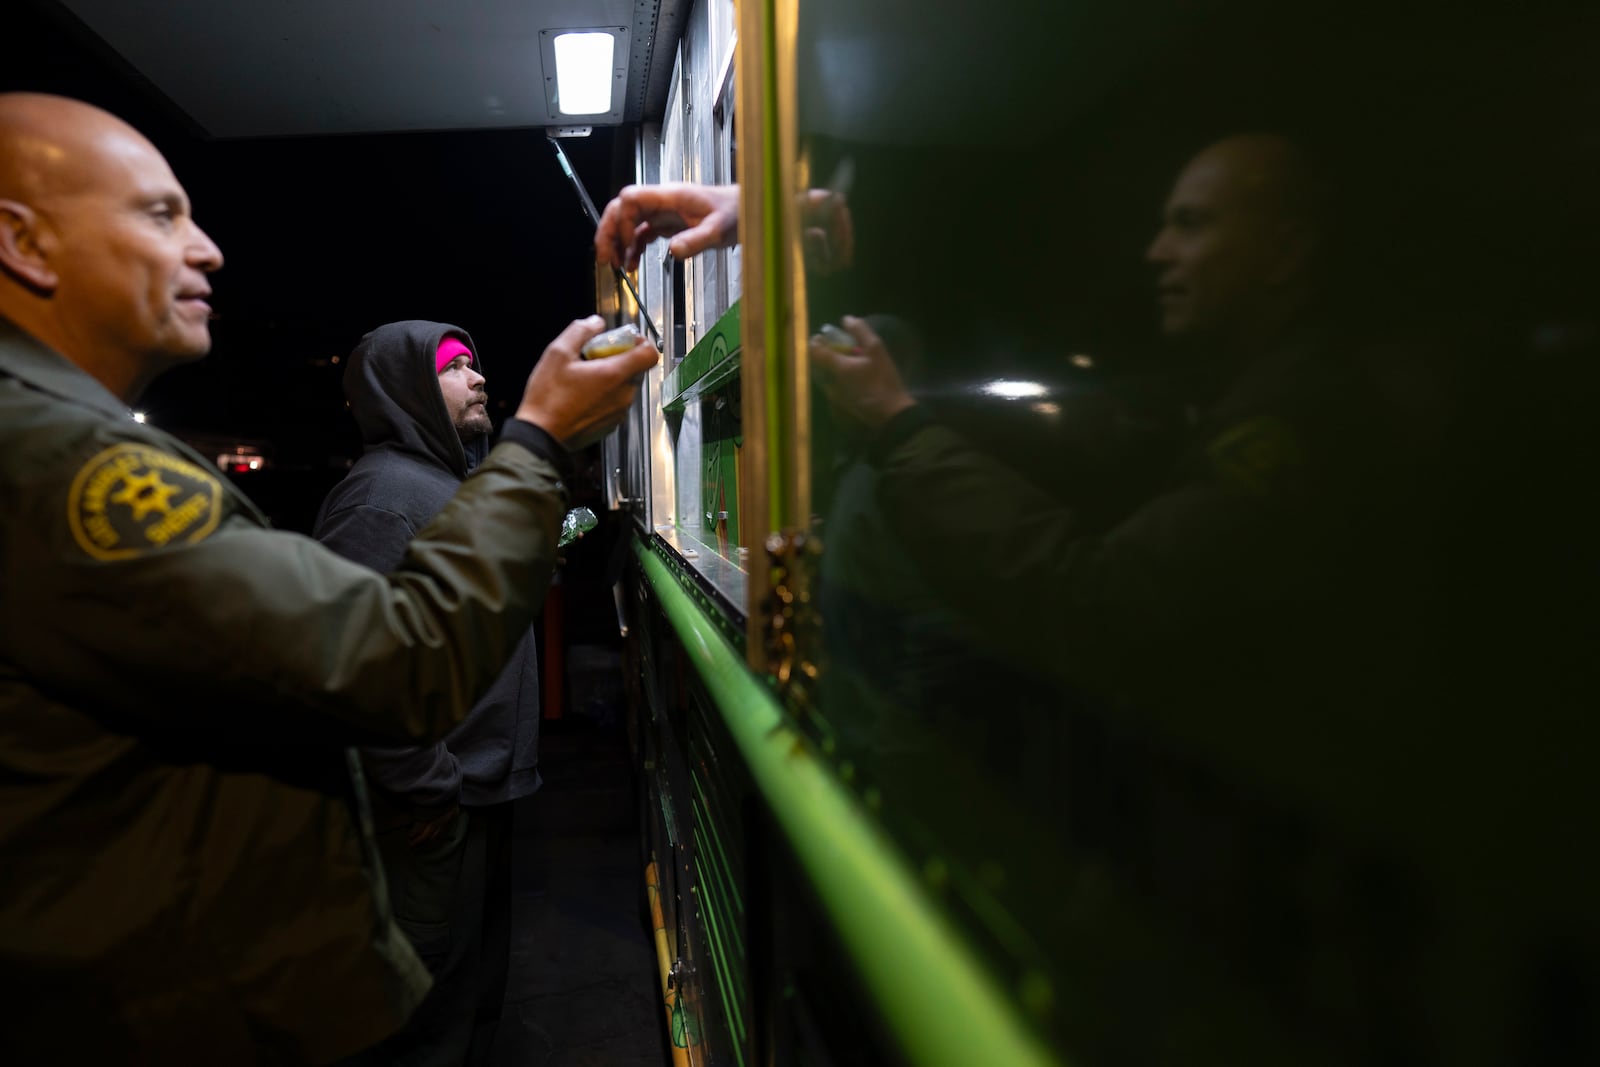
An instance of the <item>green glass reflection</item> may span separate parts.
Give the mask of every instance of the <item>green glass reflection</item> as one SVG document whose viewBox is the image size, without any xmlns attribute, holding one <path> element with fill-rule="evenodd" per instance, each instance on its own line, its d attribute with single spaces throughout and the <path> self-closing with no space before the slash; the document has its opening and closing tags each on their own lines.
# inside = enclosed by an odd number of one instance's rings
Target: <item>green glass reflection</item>
<svg viewBox="0 0 1600 1067">
<path fill-rule="evenodd" d="M 1534 992 L 1552 982 L 1572 1004 L 1592 1004 L 1600 970 L 1580 898 L 1565 890 L 1560 836 L 1532 828 L 1573 822 L 1597 788 L 1576 771 L 1553 772 L 1592 676 L 1554 590 L 1596 569 L 1567 496 L 1584 477 L 1575 457 L 1595 436 L 1569 396 L 1594 383 L 1592 282 L 1600 231 L 1585 191 L 1600 165 L 1582 105 L 1600 94 L 1571 44 L 1593 21 L 1574 12 L 1452 22 L 1448 49 L 1427 16 L 1357 6 L 1344 27 L 1313 33 L 1264 4 L 871 4 L 805 0 L 796 45 L 799 208 L 811 366 L 811 478 L 821 681 L 804 726 L 876 812 L 1044 1035 L 1091 1062 L 1509 1062 L 1535 1018 L 1579 1043 L 1581 1027 Z M 1515 575 L 1535 557 L 1550 583 L 1541 595 Z M 1507 503 L 1485 524 L 1481 489 Z"/>
</svg>

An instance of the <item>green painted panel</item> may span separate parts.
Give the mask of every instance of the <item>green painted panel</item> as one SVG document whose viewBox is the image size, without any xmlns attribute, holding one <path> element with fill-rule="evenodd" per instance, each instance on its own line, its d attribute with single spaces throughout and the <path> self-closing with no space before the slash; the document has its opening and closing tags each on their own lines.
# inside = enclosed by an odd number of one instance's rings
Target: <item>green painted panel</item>
<svg viewBox="0 0 1600 1067">
<path fill-rule="evenodd" d="M 716 392 L 716 402 L 702 406 L 702 517 L 706 531 L 719 530 L 716 536 L 707 538 L 708 546 L 715 547 L 727 559 L 732 549 L 740 544 L 740 512 L 738 466 L 738 451 L 742 444 L 742 428 L 736 409 L 737 389 L 731 400 L 722 392 Z"/>
<path fill-rule="evenodd" d="M 713 390 L 733 379 L 738 373 L 740 362 L 740 304 L 736 302 L 682 360 L 665 375 L 662 393 L 664 410 L 672 411 L 682 407 L 685 400 Z"/>
<path fill-rule="evenodd" d="M 716 979 L 717 993 L 724 1010 L 736 1057 L 743 1065 L 746 1029 L 744 1018 L 744 1004 L 746 992 L 742 978 L 742 961 L 733 956 L 725 927 L 731 919 L 706 892 L 701 892 L 698 914 L 707 933 L 707 945 Z M 699 868 L 700 883 L 703 888 L 706 884 L 705 869 Z"/>
<path fill-rule="evenodd" d="M 665 560 L 641 542 L 635 551 L 661 606 L 721 714 L 758 791 L 763 795 L 890 1030 L 910 1063 L 932 1067 L 967 1067 L 982 1063 L 1002 1063 L 1012 1067 L 1058 1063 L 1029 1030 L 1011 999 L 928 895 L 879 826 L 782 713 L 766 685 L 750 673 L 740 656 L 673 576 Z"/>
</svg>

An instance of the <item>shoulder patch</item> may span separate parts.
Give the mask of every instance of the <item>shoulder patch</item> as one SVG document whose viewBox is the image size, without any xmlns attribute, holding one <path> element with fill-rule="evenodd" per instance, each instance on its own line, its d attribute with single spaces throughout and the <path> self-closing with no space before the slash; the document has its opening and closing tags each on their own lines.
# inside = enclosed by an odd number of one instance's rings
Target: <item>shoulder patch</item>
<svg viewBox="0 0 1600 1067">
<path fill-rule="evenodd" d="M 79 470 L 70 488 L 67 506 L 69 526 L 78 546 L 91 557 L 103 560 L 123 559 L 172 544 L 198 542 L 210 534 L 220 522 L 222 490 L 218 478 L 197 465 L 149 445 L 127 442 L 112 446 L 95 455 Z"/>
<path fill-rule="evenodd" d="M 1305 463 L 1305 454 L 1299 439 L 1290 424 L 1281 418 L 1262 416 L 1244 421 L 1223 431 L 1205 447 L 1214 472 L 1224 486 L 1247 495 L 1265 496 L 1282 487 Z"/>
</svg>

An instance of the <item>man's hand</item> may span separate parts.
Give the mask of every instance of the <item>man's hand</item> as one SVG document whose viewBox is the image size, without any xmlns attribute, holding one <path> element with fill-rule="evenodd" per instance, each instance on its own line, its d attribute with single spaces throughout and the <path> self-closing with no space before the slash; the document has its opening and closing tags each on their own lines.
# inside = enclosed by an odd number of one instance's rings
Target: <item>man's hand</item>
<svg viewBox="0 0 1600 1067">
<path fill-rule="evenodd" d="M 824 189 L 813 189 L 801 196 L 801 220 L 805 260 L 808 268 L 825 275 L 848 267 L 853 263 L 854 247 L 853 224 L 847 201 L 842 194 Z"/>
<path fill-rule="evenodd" d="M 633 400 L 641 376 L 660 360 L 655 347 L 646 341 L 619 355 L 585 361 L 578 354 L 584 343 L 604 330 L 604 322 L 598 315 L 572 322 L 545 350 L 529 378 L 516 416 L 540 427 L 572 450 L 580 449 L 597 440 L 623 420 Z"/>
<path fill-rule="evenodd" d="M 670 237 L 669 252 L 677 259 L 685 259 L 709 249 L 737 244 L 739 192 L 738 185 L 712 186 L 689 183 L 670 183 L 658 185 L 631 185 L 623 188 L 605 208 L 594 239 L 598 262 L 631 271 L 636 267 L 643 250 L 654 239 Z"/>
<path fill-rule="evenodd" d="M 855 341 L 854 351 L 844 352 L 833 346 L 819 334 L 811 338 L 809 350 L 818 383 L 836 410 L 874 429 L 916 403 L 905 387 L 897 368 L 879 337 L 863 319 L 846 315 L 841 323 Z"/>
</svg>

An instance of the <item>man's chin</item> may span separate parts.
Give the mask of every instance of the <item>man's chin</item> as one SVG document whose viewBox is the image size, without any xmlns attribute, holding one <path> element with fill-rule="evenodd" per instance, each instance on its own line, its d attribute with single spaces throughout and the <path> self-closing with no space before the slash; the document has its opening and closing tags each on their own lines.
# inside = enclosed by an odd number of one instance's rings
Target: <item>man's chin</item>
<svg viewBox="0 0 1600 1067">
<path fill-rule="evenodd" d="M 203 322 L 191 325 L 172 338 L 172 347 L 175 357 L 190 360 L 202 358 L 210 353 L 213 343 L 209 323 Z"/>
<path fill-rule="evenodd" d="M 159 359 L 170 365 L 178 365 L 199 361 L 208 355 L 213 345 L 208 334 L 203 340 L 192 338 L 177 339 L 161 347 L 156 354 Z"/>
<path fill-rule="evenodd" d="M 470 443 L 479 438 L 486 437 L 493 432 L 492 421 L 485 415 L 482 419 L 473 419 L 457 426 L 458 435 L 464 443 Z"/>
</svg>

